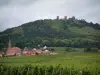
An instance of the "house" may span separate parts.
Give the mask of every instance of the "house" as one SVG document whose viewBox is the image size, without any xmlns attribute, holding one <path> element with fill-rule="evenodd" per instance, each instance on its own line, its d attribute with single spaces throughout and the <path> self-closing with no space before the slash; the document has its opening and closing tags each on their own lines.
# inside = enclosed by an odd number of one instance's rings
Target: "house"
<svg viewBox="0 0 100 75">
<path fill-rule="evenodd" d="M 27 56 L 33 55 L 37 55 L 42 54 L 42 50 L 37 49 L 33 48 L 35 49 L 29 49 L 25 47 L 22 53 L 22 55 Z"/>
<path fill-rule="evenodd" d="M 26 56 L 35 55 L 35 53 L 31 50 L 26 50 L 28 51 L 24 51 L 23 50 L 22 55 Z"/>
<path fill-rule="evenodd" d="M 48 50 L 45 50 L 44 49 L 43 54 L 49 54 L 52 53 Z"/>
<path fill-rule="evenodd" d="M 37 49 L 32 51 L 35 52 L 37 54 L 42 54 L 44 52 L 40 49 Z"/>
<path fill-rule="evenodd" d="M 7 56 L 15 56 L 13 55 L 17 56 L 20 56 L 21 54 L 21 49 L 17 47 L 11 47 L 10 49 L 9 47 L 6 53 Z"/>
<path fill-rule="evenodd" d="M 32 51 L 32 49 L 27 49 L 29 48 L 25 47 L 22 53 L 22 55 L 26 56 L 35 55 L 35 52 Z"/>
</svg>

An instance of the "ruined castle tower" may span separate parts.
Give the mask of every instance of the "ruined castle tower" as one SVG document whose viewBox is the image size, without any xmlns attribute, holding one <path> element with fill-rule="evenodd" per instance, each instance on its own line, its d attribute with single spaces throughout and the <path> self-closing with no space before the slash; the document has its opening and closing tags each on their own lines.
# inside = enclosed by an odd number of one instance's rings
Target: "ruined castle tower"
<svg viewBox="0 0 100 75">
<path fill-rule="evenodd" d="M 57 16 L 57 20 L 59 20 L 59 16 Z"/>
<path fill-rule="evenodd" d="M 64 16 L 64 20 L 67 20 L 67 16 Z"/>
</svg>

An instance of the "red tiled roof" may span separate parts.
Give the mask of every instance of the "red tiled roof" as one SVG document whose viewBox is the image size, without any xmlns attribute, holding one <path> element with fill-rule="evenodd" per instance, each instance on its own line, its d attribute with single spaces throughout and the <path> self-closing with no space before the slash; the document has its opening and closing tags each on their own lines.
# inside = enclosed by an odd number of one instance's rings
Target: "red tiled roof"
<svg viewBox="0 0 100 75">
<path fill-rule="evenodd" d="M 23 51 L 23 55 L 35 55 L 36 52 L 34 52 L 31 50 L 27 51 Z"/>
<path fill-rule="evenodd" d="M 19 54 L 17 55 L 21 54 L 21 49 L 17 47 L 11 47 L 13 48 L 8 48 L 7 55 L 10 55 Z"/>
<path fill-rule="evenodd" d="M 11 47 L 13 48 L 8 48 L 8 50 L 22 50 L 20 48 L 16 47 Z"/>
</svg>

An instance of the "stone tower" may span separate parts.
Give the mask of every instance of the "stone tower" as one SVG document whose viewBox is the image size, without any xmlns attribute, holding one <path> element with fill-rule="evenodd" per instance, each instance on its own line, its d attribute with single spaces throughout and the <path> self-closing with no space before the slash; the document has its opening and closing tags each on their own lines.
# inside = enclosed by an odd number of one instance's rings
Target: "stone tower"
<svg viewBox="0 0 100 75">
<path fill-rule="evenodd" d="M 59 20 L 59 16 L 57 16 L 57 20 Z"/>
<path fill-rule="evenodd" d="M 64 20 L 67 20 L 67 16 L 64 16 Z"/>
</svg>

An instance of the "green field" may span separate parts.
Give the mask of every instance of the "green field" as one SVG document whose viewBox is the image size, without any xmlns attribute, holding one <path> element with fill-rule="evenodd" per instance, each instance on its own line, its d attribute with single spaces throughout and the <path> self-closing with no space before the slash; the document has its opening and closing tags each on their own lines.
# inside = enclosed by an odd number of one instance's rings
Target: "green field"
<svg viewBox="0 0 100 75">
<path fill-rule="evenodd" d="M 100 75 L 100 53 L 91 53 L 75 52 L 68 52 L 70 53 L 65 52 L 67 53 L 62 53 L 55 55 L 45 55 L 29 56 L 21 56 L 5 57 L 1 57 L 0 60 L 0 75 Z"/>
<path fill-rule="evenodd" d="M 71 49 L 76 51 L 77 52 L 84 52 L 84 48 L 79 48 L 67 47 L 51 47 L 49 48 L 54 48 L 54 50 L 58 53 L 64 53 L 66 49 L 67 48 L 71 48 Z"/>
<path fill-rule="evenodd" d="M 87 67 L 91 69 L 96 69 L 96 68 L 100 69 L 100 53 L 66 53 L 64 54 L 50 55 L 45 55 L 31 56 L 20 56 L 10 57 L 6 57 L 0 58 L 0 64 L 15 66 L 20 66 L 25 65 L 30 63 L 32 65 L 44 65 L 48 66 L 52 65 L 54 66 L 59 65 L 59 64 L 63 66 L 63 67 L 66 66 L 70 68 L 74 66 L 76 69 L 86 68 Z"/>
</svg>

